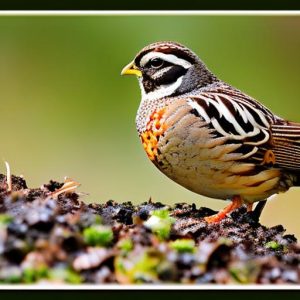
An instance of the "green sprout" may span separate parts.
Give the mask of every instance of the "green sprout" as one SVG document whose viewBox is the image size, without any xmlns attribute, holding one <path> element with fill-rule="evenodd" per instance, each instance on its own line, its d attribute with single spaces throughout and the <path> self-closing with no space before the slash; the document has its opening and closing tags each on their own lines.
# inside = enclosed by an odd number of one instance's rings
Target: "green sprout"
<svg viewBox="0 0 300 300">
<path fill-rule="evenodd" d="M 83 234 L 84 240 L 88 245 L 93 246 L 106 246 L 112 242 L 113 238 L 113 233 L 111 228 L 99 225 L 97 225 L 84 229 Z"/>
<path fill-rule="evenodd" d="M 120 240 L 118 244 L 118 248 L 123 252 L 126 253 L 130 252 L 133 248 L 133 244 L 131 239 L 129 238 L 124 239 Z"/>
<path fill-rule="evenodd" d="M 178 239 L 170 243 L 171 248 L 177 251 L 178 252 L 182 253 L 186 252 L 190 252 L 190 253 L 194 252 L 195 248 L 195 244 L 194 240 L 188 239 Z"/>
<path fill-rule="evenodd" d="M 248 283 L 248 278 L 246 272 L 242 272 L 244 271 L 237 268 L 231 268 L 229 271 L 229 272 L 233 278 L 236 282 L 241 283 L 243 284 Z"/>
<path fill-rule="evenodd" d="M 234 263 L 230 266 L 229 267 L 229 272 L 234 281 L 242 284 L 255 283 L 257 277 L 260 271 L 260 267 L 254 262 L 253 261 L 250 261 L 246 262 L 242 262 L 244 263 L 238 262 Z"/>
<path fill-rule="evenodd" d="M 280 244 L 275 241 L 270 241 L 266 243 L 265 246 L 267 248 L 273 249 L 274 250 L 278 250 L 281 246 Z"/>
<path fill-rule="evenodd" d="M 11 215 L 7 214 L 0 214 L 0 226 L 5 226 L 12 222 L 13 218 Z"/>
<path fill-rule="evenodd" d="M 20 268 L 16 267 L 12 267 L 5 270 L 3 267 L 3 269 L 0 273 L 0 283 L 21 283 L 22 281 L 22 272 Z"/>
<path fill-rule="evenodd" d="M 55 280 L 59 279 L 63 281 L 64 282 L 72 284 L 78 284 L 82 282 L 82 278 L 81 278 L 80 274 L 77 273 L 70 269 L 62 268 L 55 268 L 51 270 L 50 277 L 51 279 L 55 279 Z"/>
<path fill-rule="evenodd" d="M 152 211 L 151 216 L 145 223 L 144 221 L 144 226 L 145 226 L 150 229 L 156 234 L 157 234 L 159 238 L 163 239 L 167 239 L 169 236 L 171 229 L 172 224 L 174 224 L 175 220 L 175 219 L 171 217 L 168 210 L 164 209 L 162 210 L 158 210 Z"/>
<path fill-rule="evenodd" d="M 116 256 L 114 263 L 117 276 L 119 277 L 121 276 L 123 280 L 128 283 L 140 283 L 149 281 L 157 280 L 157 269 L 160 265 L 162 261 L 161 253 L 151 250 L 149 250 L 142 253 L 137 254 L 132 252 L 130 253 L 132 256 L 125 258 L 121 256 Z"/>
<path fill-rule="evenodd" d="M 48 270 L 47 266 L 43 265 L 37 268 L 25 268 L 23 271 L 23 281 L 26 283 L 32 283 L 37 281 L 42 278 L 47 278 L 48 276 Z"/>
</svg>

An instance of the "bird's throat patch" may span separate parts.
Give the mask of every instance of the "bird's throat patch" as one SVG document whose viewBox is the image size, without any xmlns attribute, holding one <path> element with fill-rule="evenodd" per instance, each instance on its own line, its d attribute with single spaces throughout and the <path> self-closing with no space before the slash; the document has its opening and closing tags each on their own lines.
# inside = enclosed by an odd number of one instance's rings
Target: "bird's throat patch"
<svg viewBox="0 0 300 300">
<path fill-rule="evenodd" d="M 155 161 L 157 157 L 158 153 L 158 146 L 159 138 L 162 136 L 166 129 L 166 123 L 165 125 L 163 121 L 164 112 L 165 114 L 165 109 L 160 109 L 162 110 L 157 110 L 152 113 L 147 124 L 146 129 L 141 135 L 141 140 L 144 148 L 150 160 Z"/>
</svg>

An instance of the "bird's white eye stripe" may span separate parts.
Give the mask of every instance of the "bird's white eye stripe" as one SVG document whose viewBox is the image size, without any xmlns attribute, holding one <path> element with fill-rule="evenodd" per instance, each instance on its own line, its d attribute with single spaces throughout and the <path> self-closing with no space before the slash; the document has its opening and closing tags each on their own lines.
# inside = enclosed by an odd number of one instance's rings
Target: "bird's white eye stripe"
<svg viewBox="0 0 300 300">
<path fill-rule="evenodd" d="M 159 58 L 166 61 L 176 65 L 179 65 L 186 69 L 188 69 L 191 65 L 191 63 L 172 54 L 166 54 L 158 52 L 150 52 L 145 55 L 142 58 L 140 62 L 140 66 L 142 67 L 146 65 L 151 59 L 155 58 Z"/>
<path fill-rule="evenodd" d="M 167 66 L 169 67 L 166 67 L 162 69 L 155 72 L 156 73 L 152 75 L 152 77 L 154 80 L 162 76 L 166 73 L 171 69 L 172 69 L 172 66 Z"/>
</svg>

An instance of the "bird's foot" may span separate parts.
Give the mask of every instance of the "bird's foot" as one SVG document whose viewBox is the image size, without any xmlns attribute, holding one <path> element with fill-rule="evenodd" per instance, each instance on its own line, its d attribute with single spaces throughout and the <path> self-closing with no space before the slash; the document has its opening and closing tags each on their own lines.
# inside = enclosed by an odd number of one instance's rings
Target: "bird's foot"
<svg viewBox="0 0 300 300">
<path fill-rule="evenodd" d="M 217 223 L 219 222 L 227 216 L 227 214 L 231 213 L 234 210 L 238 208 L 243 204 L 242 200 L 240 196 L 235 196 L 231 199 L 231 203 L 223 209 L 216 214 L 204 218 L 207 223 Z"/>
</svg>

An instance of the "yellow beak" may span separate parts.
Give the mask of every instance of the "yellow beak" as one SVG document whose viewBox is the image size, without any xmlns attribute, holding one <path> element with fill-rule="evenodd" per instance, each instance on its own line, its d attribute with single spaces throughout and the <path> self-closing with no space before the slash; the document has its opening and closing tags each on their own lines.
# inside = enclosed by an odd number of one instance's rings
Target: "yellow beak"
<svg viewBox="0 0 300 300">
<path fill-rule="evenodd" d="M 142 75 L 141 71 L 136 67 L 133 61 L 131 62 L 122 69 L 121 74 L 122 75 L 135 75 L 139 77 L 143 76 Z"/>
</svg>

